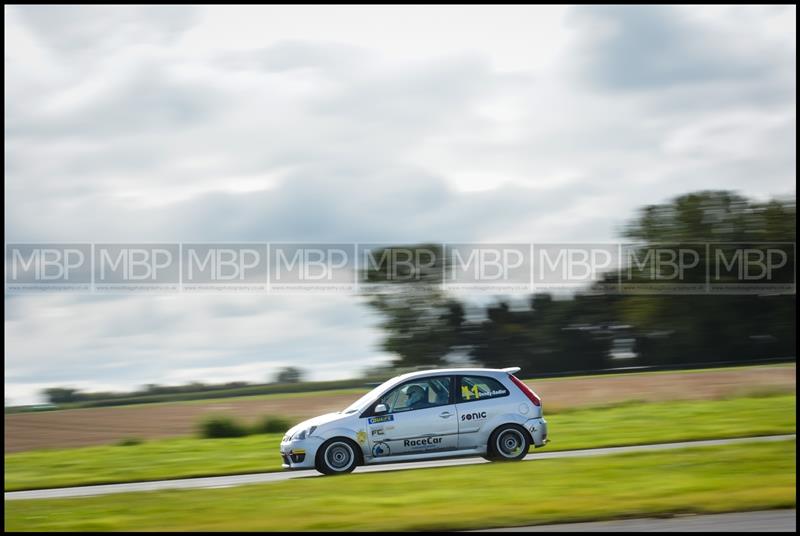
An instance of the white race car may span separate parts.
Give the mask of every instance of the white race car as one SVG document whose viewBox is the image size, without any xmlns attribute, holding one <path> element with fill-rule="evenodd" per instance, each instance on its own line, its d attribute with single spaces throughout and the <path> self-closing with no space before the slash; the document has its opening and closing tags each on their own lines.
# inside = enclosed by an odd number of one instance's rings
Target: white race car
<svg viewBox="0 0 800 536">
<path fill-rule="evenodd" d="M 452 369 L 421 371 L 398 376 L 383 383 L 340 412 L 323 415 L 300 423 L 287 432 L 279 446 L 285 469 L 315 469 L 324 474 L 348 473 L 358 465 L 475 455 L 491 460 L 519 460 L 525 457 L 531 444 L 541 448 L 547 441 L 547 423 L 543 417 L 541 399 L 526 385 L 514 376 L 521 369 L 515 367 L 504 369 Z"/>
</svg>

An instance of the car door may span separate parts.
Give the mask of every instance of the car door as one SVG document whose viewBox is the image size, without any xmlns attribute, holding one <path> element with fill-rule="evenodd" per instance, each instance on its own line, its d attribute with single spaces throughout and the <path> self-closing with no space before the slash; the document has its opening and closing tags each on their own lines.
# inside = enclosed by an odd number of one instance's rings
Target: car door
<svg viewBox="0 0 800 536">
<path fill-rule="evenodd" d="M 458 444 L 458 425 L 455 406 L 452 399 L 452 388 L 453 378 L 449 376 L 434 376 L 410 380 L 394 388 L 382 396 L 372 406 L 366 418 L 367 436 L 372 455 L 377 458 L 411 454 L 455 450 Z M 373 409 L 379 404 L 384 404 L 388 411 L 384 413 L 376 414 Z"/>
<path fill-rule="evenodd" d="M 458 449 L 474 448 L 486 442 L 490 430 L 485 429 L 496 416 L 509 411 L 509 391 L 501 382 L 491 376 L 473 375 L 457 376 L 456 381 L 456 396 L 459 434 Z"/>
</svg>

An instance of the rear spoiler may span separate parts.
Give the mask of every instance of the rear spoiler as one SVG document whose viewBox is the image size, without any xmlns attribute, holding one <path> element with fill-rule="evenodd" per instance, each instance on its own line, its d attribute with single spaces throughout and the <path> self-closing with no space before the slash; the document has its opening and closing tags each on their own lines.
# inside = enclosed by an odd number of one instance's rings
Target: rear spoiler
<svg viewBox="0 0 800 536">
<path fill-rule="evenodd" d="M 501 369 L 502 371 L 512 375 L 520 371 L 522 369 L 519 367 L 509 367 Z"/>
</svg>

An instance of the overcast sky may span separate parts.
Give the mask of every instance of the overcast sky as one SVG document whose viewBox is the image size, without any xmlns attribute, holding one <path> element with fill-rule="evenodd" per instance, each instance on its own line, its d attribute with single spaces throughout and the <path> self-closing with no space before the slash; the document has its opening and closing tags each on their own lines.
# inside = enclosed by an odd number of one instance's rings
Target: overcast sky
<svg viewBox="0 0 800 536">
<path fill-rule="evenodd" d="M 267 241 L 372 242 L 467 241 L 612 241 L 639 206 L 698 189 L 732 189 L 757 198 L 796 194 L 796 7 L 787 7 L 239 7 L 5 7 L 5 242 Z M 43 387 L 67 385 L 88 389 L 131 389 L 142 384 L 268 379 L 282 365 L 314 368 L 313 379 L 345 378 L 391 357 L 379 351 L 378 319 L 354 295 L 278 295 L 177 296 L 5 296 L 5 400 L 29 404 Z"/>
</svg>

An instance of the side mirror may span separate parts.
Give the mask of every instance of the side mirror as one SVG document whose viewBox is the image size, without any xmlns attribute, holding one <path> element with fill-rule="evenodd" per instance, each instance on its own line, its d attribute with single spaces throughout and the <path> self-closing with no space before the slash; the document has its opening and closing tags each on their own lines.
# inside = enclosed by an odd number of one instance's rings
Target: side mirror
<svg viewBox="0 0 800 536">
<path fill-rule="evenodd" d="M 385 404 L 379 404 L 375 407 L 374 412 L 376 414 L 385 413 L 389 410 Z"/>
</svg>

